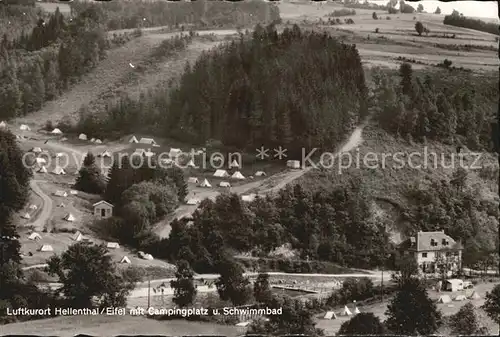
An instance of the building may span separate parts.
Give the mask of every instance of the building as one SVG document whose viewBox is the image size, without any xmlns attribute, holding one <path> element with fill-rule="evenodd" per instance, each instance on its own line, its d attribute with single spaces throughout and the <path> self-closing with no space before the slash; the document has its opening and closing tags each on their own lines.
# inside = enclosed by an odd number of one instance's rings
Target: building
<svg viewBox="0 0 500 337">
<path fill-rule="evenodd" d="M 94 216 L 100 219 L 104 219 L 108 218 L 112 216 L 113 207 L 115 207 L 113 205 L 103 200 L 93 204 L 94 212 Z"/>
<path fill-rule="evenodd" d="M 415 258 L 421 273 L 428 274 L 440 274 L 443 269 L 448 276 L 462 269 L 462 255 L 463 247 L 461 243 L 456 241 L 442 231 L 425 232 L 419 231 L 416 236 L 411 237 L 401 243 L 399 247 L 400 253 L 405 256 L 410 255 Z"/>
</svg>

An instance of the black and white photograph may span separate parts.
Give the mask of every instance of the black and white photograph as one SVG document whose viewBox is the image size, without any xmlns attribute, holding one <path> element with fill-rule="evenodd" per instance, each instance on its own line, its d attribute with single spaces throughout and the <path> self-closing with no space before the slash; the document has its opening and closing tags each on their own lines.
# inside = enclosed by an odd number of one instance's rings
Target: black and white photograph
<svg viewBox="0 0 500 337">
<path fill-rule="evenodd" d="M 500 335 L 500 1 L 293 0 L 0 0 L 0 335 L 77 336 L 109 337 L 123 335 L 262 337 L 300 336 L 313 337 L 375 335 L 426 336 Z"/>
</svg>

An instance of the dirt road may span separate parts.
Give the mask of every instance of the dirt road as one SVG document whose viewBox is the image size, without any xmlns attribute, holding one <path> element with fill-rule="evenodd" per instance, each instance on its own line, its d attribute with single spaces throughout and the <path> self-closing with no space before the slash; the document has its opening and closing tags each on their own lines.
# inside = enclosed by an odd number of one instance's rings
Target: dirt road
<svg viewBox="0 0 500 337">
<path fill-rule="evenodd" d="M 30 183 L 30 187 L 34 193 L 38 195 L 42 200 L 42 208 L 37 218 L 32 222 L 25 225 L 28 227 L 33 227 L 35 231 L 42 231 L 50 217 L 53 207 L 53 202 L 51 198 L 42 191 L 38 185 L 38 183 L 42 183 L 45 181 L 31 180 Z"/>
</svg>

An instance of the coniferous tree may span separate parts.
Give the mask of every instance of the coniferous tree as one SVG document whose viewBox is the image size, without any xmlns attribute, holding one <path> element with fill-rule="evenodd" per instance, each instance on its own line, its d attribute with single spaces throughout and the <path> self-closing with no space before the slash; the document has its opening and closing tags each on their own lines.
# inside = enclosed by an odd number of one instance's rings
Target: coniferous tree
<svg viewBox="0 0 500 337">
<path fill-rule="evenodd" d="M 103 175 L 100 170 L 97 166 L 95 160 L 95 156 L 89 151 L 84 159 L 82 168 L 80 169 L 78 178 L 77 178 L 75 186 L 76 189 L 89 193 L 100 194 L 104 192 L 106 186 Z"/>
<path fill-rule="evenodd" d="M 217 269 L 220 275 L 220 277 L 215 282 L 219 295 L 222 300 L 230 300 L 234 306 L 239 306 L 247 303 L 251 296 L 250 281 L 243 276 L 243 269 L 237 262 L 230 258 L 224 258 L 218 262 Z"/>
</svg>

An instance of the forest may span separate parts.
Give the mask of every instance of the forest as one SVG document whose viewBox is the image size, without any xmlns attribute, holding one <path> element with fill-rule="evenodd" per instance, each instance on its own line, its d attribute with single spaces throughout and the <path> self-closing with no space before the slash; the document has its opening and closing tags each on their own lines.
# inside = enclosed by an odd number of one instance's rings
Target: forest
<svg viewBox="0 0 500 337">
<path fill-rule="evenodd" d="M 455 10 L 452 14 L 446 15 L 443 22 L 445 25 L 449 25 L 453 26 L 466 28 L 475 30 L 485 32 L 496 35 L 500 35 L 499 27 L 498 24 L 494 23 L 485 22 L 481 20 L 477 19 L 469 18 Z"/>
<path fill-rule="evenodd" d="M 220 140 L 225 146 L 243 149 L 264 145 L 272 147 L 277 144 L 287 147 L 291 155 L 300 153 L 300 147 L 335 148 L 368 113 L 368 92 L 359 55 L 354 46 L 344 44 L 325 34 L 301 31 L 297 25 L 278 34 L 274 25 L 265 27 L 257 26 L 253 33 L 245 35 L 239 40 L 205 53 L 192 65 L 187 65 L 179 85 L 173 89 L 160 87 L 143 94 L 139 104 L 125 97 L 120 102 L 109 106 L 106 115 L 94 127 L 99 130 L 115 131 L 115 125 L 128 132 L 137 127 L 136 120 L 156 120 L 156 132 L 183 141 L 203 143 L 210 139 Z"/>
</svg>

